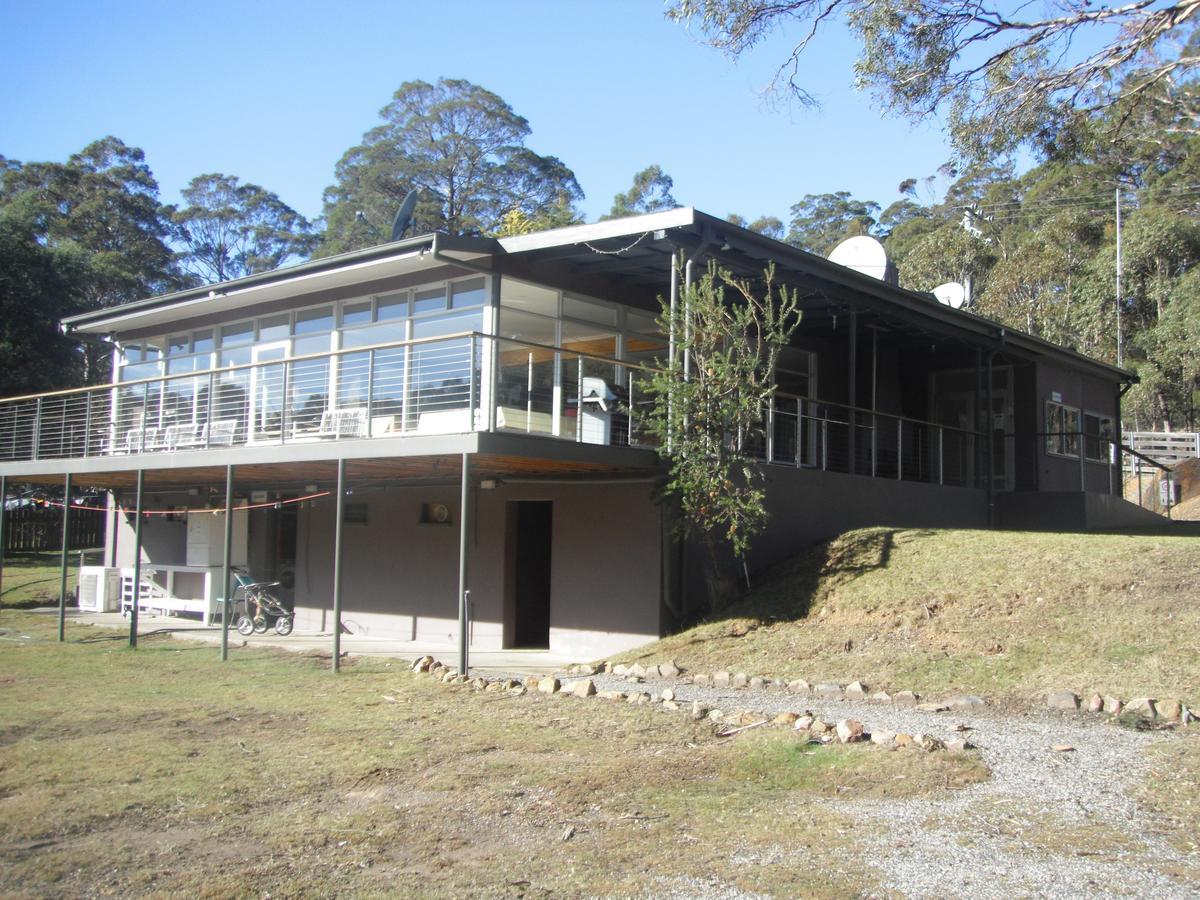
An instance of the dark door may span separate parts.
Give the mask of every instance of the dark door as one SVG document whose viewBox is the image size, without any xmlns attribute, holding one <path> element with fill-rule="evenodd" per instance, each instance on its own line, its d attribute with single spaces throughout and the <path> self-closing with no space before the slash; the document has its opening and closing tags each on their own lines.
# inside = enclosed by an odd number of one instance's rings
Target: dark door
<svg viewBox="0 0 1200 900">
<path fill-rule="evenodd" d="M 549 648 L 551 578 L 552 503 L 548 501 L 515 501 L 509 503 L 507 545 L 510 576 L 507 580 L 506 621 L 512 624 L 507 645 L 516 648 Z"/>
</svg>

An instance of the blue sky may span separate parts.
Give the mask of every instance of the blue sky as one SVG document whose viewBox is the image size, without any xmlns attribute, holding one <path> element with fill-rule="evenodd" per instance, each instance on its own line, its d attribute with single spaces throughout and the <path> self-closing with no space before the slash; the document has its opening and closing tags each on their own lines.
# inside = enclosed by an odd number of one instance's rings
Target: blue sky
<svg viewBox="0 0 1200 900">
<path fill-rule="evenodd" d="M 509 0 L 505 2 L 277 2 L 273 0 L 182 2 L 0 0 L 7 38 L 0 65 L 0 154 L 20 160 L 61 160 L 99 136 L 111 133 L 144 150 L 168 203 L 194 175 L 218 170 L 265 186 L 306 216 L 316 216 L 340 155 L 378 122 L 377 113 L 404 80 L 465 77 L 501 95 L 533 128 L 528 144 L 537 152 L 557 156 L 572 168 L 588 197 L 581 206 L 590 221 L 608 210 L 614 193 L 627 189 L 635 171 L 657 162 L 674 178 L 676 200 L 716 215 L 775 215 L 787 221 L 789 207 L 807 194 L 844 190 L 887 206 L 902 178 L 929 176 L 950 154 L 938 126 L 917 126 L 883 116 L 851 88 L 854 45 L 831 31 L 801 69 L 803 84 L 824 103 L 819 111 L 763 103 L 760 93 L 790 46 L 787 34 L 776 35 L 735 64 L 665 19 L 658 0 Z"/>
</svg>

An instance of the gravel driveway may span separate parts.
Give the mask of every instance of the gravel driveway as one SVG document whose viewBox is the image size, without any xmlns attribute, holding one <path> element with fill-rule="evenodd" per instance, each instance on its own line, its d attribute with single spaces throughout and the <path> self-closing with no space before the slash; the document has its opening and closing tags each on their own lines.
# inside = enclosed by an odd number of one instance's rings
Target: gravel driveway
<svg viewBox="0 0 1200 900">
<path fill-rule="evenodd" d="M 892 801 L 826 801 L 832 808 L 878 824 L 878 829 L 865 829 L 865 858 L 878 869 L 884 892 L 911 897 L 1009 898 L 1015 896 L 1093 897 L 1200 897 L 1200 858 L 1178 852 L 1154 832 L 1153 823 L 1132 799 L 1129 790 L 1149 768 L 1144 751 L 1153 743 L 1174 738 L 1171 734 L 1135 732 L 1114 726 L 1106 717 L 1046 712 L 1012 715 L 984 707 L 976 711 L 929 712 L 886 704 L 796 697 L 777 687 L 732 689 L 702 688 L 685 682 L 650 677 L 640 686 L 609 674 L 594 677 L 598 690 L 645 690 L 654 694 L 669 686 L 682 704 L 697 700 L 724 711 L 749 710 L 772 713 L 809 710 L 827 722 L 856 717 L 869 729 L 931 734 L 938 738 L 962 737 L 953 730 L 961 722 L 992 773 L 990 780 L 931 799 Z M 770 848 L 757 848 L 762 864 L 769 864 Z M 1052 751 L 1055 745 L 1070 745 L 1072 751 Z M 696 896 L 710 896 L 700 882 Z"/>
</svg>

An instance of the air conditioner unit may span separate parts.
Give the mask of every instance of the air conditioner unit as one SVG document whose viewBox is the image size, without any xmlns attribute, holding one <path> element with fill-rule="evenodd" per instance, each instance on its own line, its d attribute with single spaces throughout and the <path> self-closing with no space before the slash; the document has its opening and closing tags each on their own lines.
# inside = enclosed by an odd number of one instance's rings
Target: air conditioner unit
<svg viewBox="0 0 1200 900">
<path fill-rule="evenodd" d="M 84 566 L 80 568 L 78 584 L 78 605 L 81 611 L 98 612 L 107 612 L 118 611 L 120 607 L 120 569 L 98 566 Z"/>
</svg>

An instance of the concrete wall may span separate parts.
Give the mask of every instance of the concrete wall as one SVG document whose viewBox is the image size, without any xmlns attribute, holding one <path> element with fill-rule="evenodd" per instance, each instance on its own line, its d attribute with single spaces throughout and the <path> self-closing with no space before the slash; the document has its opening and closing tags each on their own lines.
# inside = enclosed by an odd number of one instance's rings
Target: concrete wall
<svg viewBox="0 0 1200 900">
<path fill-rule="evenodd" d="M 1062 492 L 1019 492 L 997 495 L 998 525 L 1002 528 L 1020 530 L 1058 531 L 1081 531 L 1162 526 L 1166 518 L 1116 496 L 1091 492 L 1066 491 Z"/>
<path fill-rule="evenodd" d="M 478 649 L 500 649 L 505 643 L 504 604 L 507 502 L 521 500 L 547 500 L 554 503 L 551 563 L 550 651 L 563 655 L 592 659 L 654 639 L 661 633 L 661 518 L 647 484 L 589 485 L 500 485 L 494 490 L 476 490 L 469 565 L 473 623 L 470 645 Z M 365 635 L 455 645 L 457 640 L 457 599 L 459 520 L 458 484 L 420 487 L 394 487 L 356 491 L 350 502 L 366 504 L 367 523 L 345 525 L 343 556 L 343 624 L 352 632 Z M 296 588 L 297 629 L 331 628 L 333 549 L 332 503 L 322 502 L 301 510 L 298 533 Z M 442 502 L 452 510 L 451 525 L 421 524 L 422 505 Z"/>
</svg>

